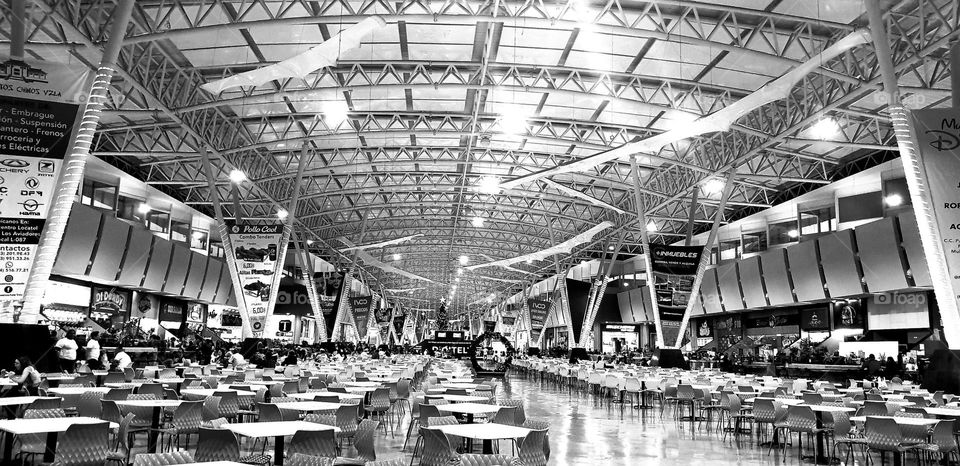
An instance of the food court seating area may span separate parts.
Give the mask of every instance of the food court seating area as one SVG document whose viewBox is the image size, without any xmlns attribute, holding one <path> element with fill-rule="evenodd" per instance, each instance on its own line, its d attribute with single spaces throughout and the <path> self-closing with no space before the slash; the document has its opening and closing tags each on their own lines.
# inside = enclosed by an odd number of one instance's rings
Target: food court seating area
<svg viewBox="0 0 960 466">
<path fill-rule="evenodd" d="M 367 464 L 372 465 L 446 465 L 455 460 L 462 464 L 490 465 L 505 464 L 547 465 L 549 423 L 525 418 L 523 402 L 503 397 L 498 381 L 476 378 L 462 362 L 407 356 L 384 361 L 369 360 L 320 365 L 309 363 L 297 368 L 232 370 L 214 366 L 183 366 L 172 369 L 149 367 L 124 373 L 99 371 L 87 374 L 45 374 L 40 396 L 7 396 L 0 399 L 8 419 L 0 420 L 5 463 L 76 465 L 108 464 L 141 466 L 222 462 L 263 465 Z"/>
</svg>

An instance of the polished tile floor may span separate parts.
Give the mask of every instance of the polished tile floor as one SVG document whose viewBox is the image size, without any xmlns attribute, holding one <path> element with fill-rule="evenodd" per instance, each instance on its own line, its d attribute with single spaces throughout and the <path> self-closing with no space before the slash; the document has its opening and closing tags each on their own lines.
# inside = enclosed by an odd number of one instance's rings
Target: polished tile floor
<svg viewBox="0 0 960 466">
<path fill-rule="evenodd" d="M 661 420 L 658 408 L 642 411 L 628 407 L 621 411 L 619 404 L 601 403 L 599 398 L 593 395 L 568 391 L 521 374 L 509 376 L 503 383 L 500 398 L 523 399 L 527 418 L 544 419 L 550 422 L 551 465 L 578 465 L 603 466 L 644 464 L 693 466 L 698 465 L 796 465 L 813 463 L 798 461 L 796 445 L 787 447 L 787 453 L 782 456 L 778 450 L 768 454 L 767 446 L 759 446 L 755 435 L 744 433 L 735 438 L 703 425 L 675 422 L 669 412 Z M 396 458 L 403 441 L 404 430 L 398 430 L 396 438 L 377 436 L 379 459 Z M 812 449 L 808 449 L 804 438 L 805 455 L 812 454 Z M 402 456 L 409 461 L 411 447 Z M 858 460 L 847 464 L 864 464 L 861 456 Z M 402 424 L 405 430 L 408 420 L 404 419 Z M 915 463 L 912 456 L 906 464 Z"/>
</svg>

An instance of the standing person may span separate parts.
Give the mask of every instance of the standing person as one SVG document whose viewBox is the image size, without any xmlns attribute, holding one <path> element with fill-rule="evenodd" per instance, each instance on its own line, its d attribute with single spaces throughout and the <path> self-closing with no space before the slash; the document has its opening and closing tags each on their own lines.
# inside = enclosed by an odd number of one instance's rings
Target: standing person
<svg viewBox="0 0 960 466">
<path fill-rule="evenodd" d="M 214 346 L 212 340 L 209 338 L 205 338 L 201 343 L 199 347 L 199 363 L 202 365 L 207 365 L 211 364 L 212 357 L 214 350 Z"/>
<path fill-rule="evenodd" d="M 55 347 L 58 351 L 60 370 L 69 373 L 74 373 L 76 365 L 78 345 L 75 340 L 76 334 L 75 330 L 69 329 L 64 337 L 57 341 Z"/>
<path fill-rule="evenodd" d="M 891 357 L 887 357 L 884 368 L 883 373 L 884 378 L 891 379 L 898 376 L 900 372 L 900 364 Z"/>
<path fill-rule="evenodd" d="M 92 369 L 104 369 L 100 364 L 101 347 L 99 343 L 99 338 L 100 334 L 99 331 L 93 331 L 90 335 L 89 339 L 85 347 L 86 349 L 86 355 L 87 365 Z"/>
</svg>

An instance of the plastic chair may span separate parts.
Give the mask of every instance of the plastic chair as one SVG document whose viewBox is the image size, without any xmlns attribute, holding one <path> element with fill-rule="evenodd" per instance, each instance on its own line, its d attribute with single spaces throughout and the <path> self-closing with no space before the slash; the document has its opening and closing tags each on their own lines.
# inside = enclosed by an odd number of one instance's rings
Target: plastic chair
<svg viewBox="0 0 960 466">
<path fill-rule="evenodd" d="M 45 453 L 46 445 L 46 434 L 27 434 L 17 436 L 17 440 L 20 445 L 18 456 L 24 458 L 28 456 L 32 457 L 36 455 L 41 455 Z M 65 417 L 64 411 L 59 408 L 54 409 L 27 409 L 23 415 L 23 419 L 41 419 Z"/>
<path fill-rule="evenodd" d="M 787 431 L 790 433 L 798 433 L 798 455 L 802 457 L 802 440 L 803 434 L 807 434 L 809 441 L 812 436 L 824 431 L 825 429 L 817 427 L 817 419 L 815 414 L 809 406 L 791 406 L 788 408 L 787 421 Z"/>
<path fill-rule="evenodd" d="M 546 466 L 548 459 L 548 442 L 547 440 L 548 430 L 545 428 L 532 430 L 520 442 L 518 450 L 518 456 L 525 466 Z"/>
<path fill-rule="evenodd" d="M 231 431 L 223 429 L 214 429 L 200 428 L 199 433 L 199 439 L 195 458 L 196 462 L 223 461 L 244 462 L 242 463 L 267 465 L 271 463 L 271 457 L 268 455 L 251 455 L 241 458 L 240 455 L 240 445 L 238 439 Z"/>
<path fill-rule="evenodd" d="M 239 403 L 236 391 L 215 391 L 213 396 L 220 398 L 219 407 L 219 413 L 218 417 L 222 417 L 232 421 L 237 419 L 239 412 Z"/>
<path fill-rule="evenodd" d="M 865 423 L 864 435 L 868 449 L 872 451 L 878 451 L 883 460 L 886 452 L 891 452 L 903 459 L 908 451 L 914 450 L 917 445 L 913 444 L 909 444 L 905 442 L 901 431 L 895 420 L 891 418 L 868 416 Z"/>
<path fill-rule="evenodd" d="M 300 454 L 312 456 L 335 458 L 339 455 L 339 451 L 335 434 L 333 430 L 325 430 L 315 431 L 301 430 L 296 432 L 289 443 L 287 451 L 288 455 Z"/>
<path fill-rule="evenodd" d="M 77 406 L 77 415 L 81 417 L 89 417 L 100 418 L 102 409 L 102 405 L 101 401 L 102 395 L 100 392 L 83 392 L 80 396 Z"/>
<path fill-rule="evenodd" d="M 164 434 L 168 437 L 168 449 L 172 450 L 174 438 L 175 439 L 177 448 L 180 448 L 180 436 L 186 436 L 186 447 L 189 448 L 189 435 L 198 433 L 203 421 L 203 401 L 194 401 L 192 402 L 182 402 L 176 409 L 173 414 L 169 427 L 158 429 L 161 437 L 161 445 Z"/>
<path fill-rule="evenodd" d="M 420 435 L 423 440 L 423 449 L 420 461 L 420 466 L 448 466 L 452 460 L 456 458 L 457 454 L 453 449 L 448 438 L 442 431 L 434 429 L 420 428 Z M 410 460 L 412 465 L 413 459 Z"/>
<path fill-rule="evenodd" d="M 118 462 L 122 466 L 127 466 L 130 462 L 130 453 L 133 446 L 131 442 L 132 437 L 131 430 L 135 415 L 129 412 L 120 422 L 116 436 L 116 440 L 117 446 L 115 450 L 108 453 L 108 461 Z"/>
<path fill-rule="evenodd" d="M 355 436 L 357 428 L 356 418 L 357 414 L 356 407 L 351 405 L 341 405 L 336 412 L 336 426 L 342 430 L 337 435 L 339 441 L 342 443 L 343 439 L 351 439 Z"/>
<path fill-rule="evenodd" d="M 290 456 L 285 462 L 285 466 L 331 466 L 335 464 L 335 459 L 327 457 L 304 455 L 306 454 L 297 453 Z"/>
<path fill-rule="evenodd" d="M 922 452 L 927 459 L 933 460 L 937 463 L 941 463 L 946 459 L 960 461 L 960 452 L 958 452 L 958 444 L 954 434 L 954 428 L 955 420 L 941 420 L 935 426 L 930 436 L 930 442 L 917 446 L 919 452 Z"/>
<path fill-rule="evenodd" d="M 168 453 L 142 453 L 135 456 L 133 466 L 166 466 L 195 463 L 193 455 L 190 452 L 184 451 L 177 451 Z"/>
<path fill-rule="evenodd" d="M 864 401 L 863 409 L 860 415 L 865 416 L 887 416 L 890 414 L 888 409 L 886 403 L 882 401 Z"/>
<path fill-rule="evenodd" d="M 103 397 L 104 400 L 108 400 L 121 401 L 126 400 L 132 393 L 132 389 L 126 388 L 115 388 L 108 391 Z"/>
<path fill-rule="evenodd" d="M 384 387 L 376 389 L 370 396 L 370 403 L 364 406 L 364 410 L 373 418 L 380 420 L 381 422 L 386 419 L 385 429 L 388 427 L 395 437 L 395 432 L 392 426 L 392 417 L 389 412 L 391 405 L 389 399 L 389 389 Z"/>
<path fill-rule="evenodd" d="M 358 453 L 358 458 L 366 462 L 376 461 L 375 439 L 376 431 L 380 423 L 369 419 L 364 419 L 358 426 L 354 441 L 355 447 Z"/>
<path fill-rule="evenodd" d="M 513 458 L 507 455 L 489 454 L 463 454 L 459 456 L 460 465 L 465 466 L 509 466 L 516 464 Z"/>
<path fill-rule="evenodd" d="M 73 424 L 59 437 L 55 457 L 55 464 L 59 466 L 99 466 L 104 464 L 108 459 L 110 427 L 108 422 L 87 424 Z"/>
</svg>

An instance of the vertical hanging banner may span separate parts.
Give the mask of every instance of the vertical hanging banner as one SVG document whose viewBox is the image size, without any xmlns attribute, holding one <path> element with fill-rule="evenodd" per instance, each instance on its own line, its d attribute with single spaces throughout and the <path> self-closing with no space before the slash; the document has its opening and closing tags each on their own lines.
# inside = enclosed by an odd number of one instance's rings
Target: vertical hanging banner
<svg viewBox="0 0 960 466">
<path fill-rule="evenodd" d="M 374 315 L 380 336 L 380 341 L 383 343 L 388 343 L 390 325 L 393 315 L 394 309 L 390 307 L 382 307 L 378 306 L 375 310 Z"/>
<path fill-rule="evenodd" d="M 571 342 L 578 342 L 583 331 L 583 325 L 585 317 L 588 311 L 588 306 L 590 303 L 590 294 L 592 290 L 592 284 L 588 282 L 584 282 L 579 280 L 565 279 L 566 292 L 570 314 L 570 319 L 569 323 L 572 327 L 572 338 Z"/>
<path fill-rule="evenodd" d="M 372 296 L 357 296 L 349 298 L 357 334 L 362 342 L 366 338 L 372 301 Z"/>
<path fill-rule="evenodd" d="M 343 274 L 339 272 L 323 272 L 314 274 L 314 284 L 318 292 L 319 303 L 326 330 L 328 333 L 325 338 L 331 338 L 334 332 L 335 322 L 339 305 L 344 278 Z"/>
<path fill-rule="evenodd" d="M 397 339 L 398 344 L 402 343 L 405 330 L 405 325 L 407 317 L 405 313 L 398 313 L 393 316 L 393 321 L 394 333 Z"/>
<path fill-rule="evenodd" d="M 537 342 L 543 329 L 545 321 L 549 312 L 552 302 L 548 300 L 544 300 L 533 298 L 527 300 L 529 312 L 530 322 L 531 327 L 530 330 L 530 342 Z"/>
<path fill-rule="evenodd" d="M 680 341 L 680 328 L 687 305 L 691 297 L 693 284 L 703 250 L 702 246 L 670 246 L 659 244 L 650 244 L 650 257 L 652 274 L 655 281 L 655 292 L 659 317 L 659 326 L 658 331 L 663 337 L 665 347 L 672 347 Z"/>
<path fill-rule="evenodd" d="M 0 276 L 0 302 L 20 302 L 23 298 L 27 279 L 31 269 L 66 154 L 70 147 L 73 131 L 89 88 L 89 70 L 83 66 L 72 66 L 48 62 L 28 62 L 0 57 L 0 165 L 0 262 L 3 272 Z"/>
<path fill-rule="evenodd" d="M 935 227 L 941 237 L 938 242 L 947 266 L 949 282 L 942 284 L 934 283 L 934 287 L 948 286 L 955 301 L 960 299 L 960 183 L 957 176 L 960 171 L 960 109 L 931 109 L 910 112 L 918 150 L 918 161 L 923 169 L 930 198 L 930 205 Z"/>
<path fill-rule="evenodd" d="M 263 337 L 265 327 L 272 281 L 278 266 L 278 244 L 281 240 L 283 224 L 251 224 L 227 222 L 230 244 L 234 250 L 236 268 L 242 287 L 241 293 L 246 307 L 253 337 L 258 338 Z"/>
</svg>

